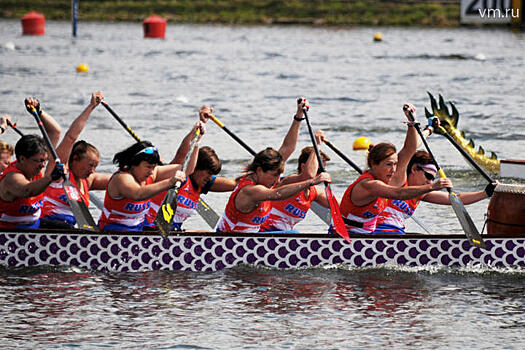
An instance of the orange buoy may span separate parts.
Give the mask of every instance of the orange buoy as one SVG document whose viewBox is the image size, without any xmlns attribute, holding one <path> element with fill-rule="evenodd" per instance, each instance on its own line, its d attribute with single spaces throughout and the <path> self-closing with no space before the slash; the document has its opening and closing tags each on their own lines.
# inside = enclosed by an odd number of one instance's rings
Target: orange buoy
<svg viewBox="0 0 525 350">
<path fill-rule="evenodd" d="M 22 17 L 21 22 L 22 23 L 23 35 L 45 35 L 45 19 L 44 14 L 33 11 L 31 11 Z"/>
<path fill-rule="evenodd" d="M 167 21 L 163 18 L 156 15 L 152 15 L 143 21 L 144 37 L 147 38 L 160 38 L 164 39 L 166 26 Z"/>
<path fill-rule="evenodd" d="M 487 215 L 487 234 L 491 235 L 498 234 L 507 234 L 516 235 L 525 234 L 525 186 L 520 185 L 498 184 L 495 189 L 488 206 Z"/>
</svg>

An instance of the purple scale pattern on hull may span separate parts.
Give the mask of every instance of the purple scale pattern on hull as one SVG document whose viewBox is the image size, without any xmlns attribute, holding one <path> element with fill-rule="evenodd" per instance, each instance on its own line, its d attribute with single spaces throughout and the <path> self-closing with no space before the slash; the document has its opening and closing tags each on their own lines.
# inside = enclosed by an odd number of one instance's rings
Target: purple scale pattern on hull
<svg viewBox="0 0 525 350">
<path fill-rule="evenodd" d="M 177 270 L 204 271 L 214 271 L 242 264 L 265 266 L 273 268 L 290 268 L 333 265 L 338 264 L 354 267 L 376 266 L 386 264 L 398 264 L 412 266 L 441 266 L 459 267 L 469 265 L 504 267 L 525 267 L 525 238 L 486 239 L 488 250 L 483 250 L 471 246 L 465 238 L 404 238 L 400 239 L 382 238 L 353 238 L 351 245 L 338 238 L 247 236 L 235 237 L 171 236 L 166 239 L 154 235 L 145 237 L 138 234 L 121 235 L 85 234 L 27 233 L 0 233 L 0 265 L 15 267 L 41 265 L 67 265 L 90 269 L 118 271 Z"/>
</svg>

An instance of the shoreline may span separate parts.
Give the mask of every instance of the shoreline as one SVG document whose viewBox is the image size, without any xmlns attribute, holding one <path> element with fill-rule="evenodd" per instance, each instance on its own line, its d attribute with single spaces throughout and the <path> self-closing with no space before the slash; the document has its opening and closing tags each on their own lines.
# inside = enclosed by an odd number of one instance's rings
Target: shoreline
<svg viewBox="0 0 525 350">
<path fill-rule="evenodd" d="M 86 1 L 80 0 L 78 20 L 83 21 L 138 22 L 154 14 L 164 17 L 169 23 L 206 24 L 280 25 L 345 26 L 412 26 L 435 27 L 460 27 L 460 9 L 459 0 L 403 0 L 399 1 L 361 0 L 352 1 L 346 0 L 295 0 L 281 1 L 259 0 L 214 1 L 198 0 L 135 1 L 131 0 L 113 1 Z M 62 0 L 2 0 L 1 18 L 19 19 L 32 10 L 43 13 L 48 20 L 71 20 L 71 2 Z"/>
</svg>

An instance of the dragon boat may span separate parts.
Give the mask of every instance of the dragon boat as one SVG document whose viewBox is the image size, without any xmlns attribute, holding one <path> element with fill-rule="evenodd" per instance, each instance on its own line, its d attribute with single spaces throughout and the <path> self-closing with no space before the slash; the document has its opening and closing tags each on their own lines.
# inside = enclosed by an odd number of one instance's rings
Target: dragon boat
<svg viewBox="0 0 525 350">
<path fill-rule="evenodd" d="M 525 186 L 499 184 L 496 188 L 488 206 L 487 219 L 487 235 L 482 235 L 487 249 L 472 246 L 465 235 L 439 235 L 417 234 L 395 235 L 351 235 L 352 243 L 347 243 L 341 236 L 322 233 L 301 234 L 295 233 L 257 233 L 251 234 L 206 232 L 200 231 L 173 232 L 165 238 L 155 231 L 133 232 L 112 231 L 96 232 L 81 229 L 63 230 L 40 229 L 34 230 L 0 229 L 0 266 L 10 267 L 53 266 L 70 266 L 93 270 L 110 271 L 182 270 L 189 271 L 215 271 L 240 265 L 249 265 L 283 269 L 331 266 L 376 267 L 387 265 L 401 265 L 415 267 L 434 266 L 453 267 L 476 266 L 525 268 Z"/>
</svg>

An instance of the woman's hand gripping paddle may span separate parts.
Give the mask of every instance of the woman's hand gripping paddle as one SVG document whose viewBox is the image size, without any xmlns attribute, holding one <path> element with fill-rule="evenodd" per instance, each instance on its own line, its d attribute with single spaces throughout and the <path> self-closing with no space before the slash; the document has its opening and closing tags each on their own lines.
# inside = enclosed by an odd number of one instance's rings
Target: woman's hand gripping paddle
<svg viewBox="0 0 525 350">
<path fill-rule="evenodd" d="M 487 248 L 482 238 L 473 222 L 464 205 L 454 192 L 452 188 L 447 188 L 451 205 L 462 227 L 462 228 L 472 245 L 485 249 Z M 446 178 L 444 171 L 439 166 L 419 126 L 416 122 L 414 125 L 425 147 L 438 171 L 439 176 L 442 178 Z M 413 115 L 410 111 L 409 115 L 412 122 L 416 121 Z"/>
<path fill-rule="evenodd" d="M 219 215 L 201 198 L 199 198 L 199 202 L 196 209 L 198 213 L 206 222 L 211 228 L 215 228 L 219 219 Z M 123 127 L 137 142 L 141 142 L 141 140 L 138 136 L 112 109 L 105 101 L 101 101 L 101 103 L 108 111 Z"/>
<path fill-rule="evenodd" d="M 333 225 L 337 233 L 343 237 L 347 242 L 351 242 L 345 225 L 343 221 L 337 201 L 333 195 L 329 183 L 325 182 L 325 189 L 330 208 L 330 212 L 332 217 Z M 318 161 L 318 165 L 321 172 L 325 172 L 324 166 L 322 160 L 315 138 L 312 128 L 309 121 L 306 108 L 303 108 L 303 112 L 310 136 L 315 153 Z"/>
<path fill-rule="evenodd" d="M 87 207 L 80 194 L 79 189 L 75 186 L 63 175 L 63 181 L 62 186 L 70 207 L 76 220 L 77 224 L 79 228 L 94 231 L 99 231 Z M 30 113 L 34 116 L 38 126 L 56 164 L 60 163 L 60 161 L 55 150 L 43 125 L 42 121 L 35 108 L 36 107 L 30 107 Z"/>
<path fill-rule="evenodd" d="M 181 185 L 181 181 L 177 181 L 174 187 L 170 188 L 167 193 L 160 207 L 154 220 L 158 227 L 163 237 L 166 238 L 168 234 L 171 230 L 171 226 L 177 206 L 177 192 Z M 200 127 L 195 132 L 195 133 L 190 143 L 189 149 L 182 166 L 182 170 L 186 169 L 194 149 L 197 144 L 197 140 L 200 133 Z"/>
</svg>

